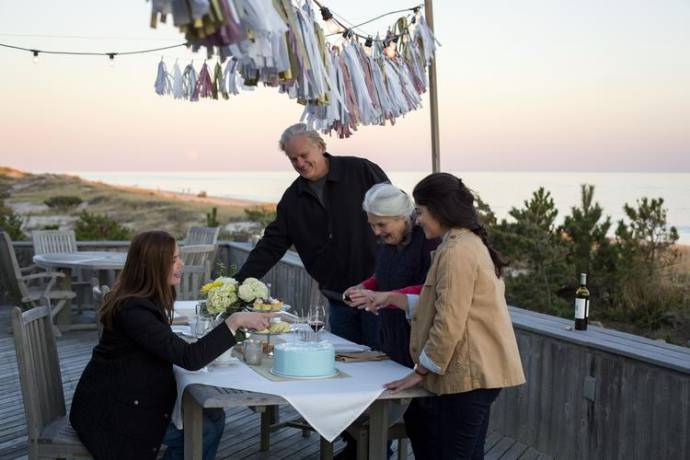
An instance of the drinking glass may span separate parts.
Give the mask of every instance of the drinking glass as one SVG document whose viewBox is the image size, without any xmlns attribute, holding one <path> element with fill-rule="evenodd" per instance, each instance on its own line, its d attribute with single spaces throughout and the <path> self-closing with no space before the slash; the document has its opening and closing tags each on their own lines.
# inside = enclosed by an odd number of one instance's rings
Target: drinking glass
<svg viewBox="0 0 690 460">
<path fill-rule="evenodd" d="M 310 339 L 310 335 L 311 331 L 308 324 L 309 320 L 308 316 L 299 316 L 297 320 L 294 322 L 297 333 L 293 335 L 298 336 L 294 339 L 304 342 L 308 342 Z"/>
<path fill-rule="evenodd" d="M 316 334 L 316 341 L 320 341 L 320 331 L 324 328 L 325 324 L 325 307 L 319 304 L 315 304 L 310 306 L 308 318 L 308 323 L 313 332 Z"/>
<path fill-rule="evenodd" d="M 196 322 L 194 325 L 194 335 L 198 338 L 203 337 L 213 326 L 213 318 L 210 316 L 201 314 L 196 316 Z"/>
</svg>

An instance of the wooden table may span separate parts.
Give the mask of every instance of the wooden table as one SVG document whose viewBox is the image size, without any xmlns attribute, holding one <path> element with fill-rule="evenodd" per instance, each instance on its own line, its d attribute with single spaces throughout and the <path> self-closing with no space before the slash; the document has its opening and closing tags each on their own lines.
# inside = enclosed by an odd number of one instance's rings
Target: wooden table
<svg viewBox="0 0 690 460">
<path fill-rule="evenodd" d="M 71 275 L 73 270 L 81 269 L 98 273 L 99 283 L 112 285 L 115 279 L 116 272 L 121 270 L 124 266 L 127 254 L 126 252 L 93 251 L 80 251 L 69 253 L 49 253 L 33 256 L 33 262 L 40 267 L 51 270 L 58 270 L 65 273 L 65 277 L 60 281 L 62 290 L 71 290 Z M 62 310 L 57 314 L 56 323 L 61 330 L 70 330 L 72 325 L 71 314 L 71 306 L 69 301 Z"/>
<path fill-rule="evenodd" d="M 192 384 L 185 389 L 182 402 L 184 433 L 184 459 L 202 460 L 202 408 L 259 407 L 289 405 L 287 401 L 280 396 L 246 391 L 222 388 L 198 384 Z M 369 409 L 369 460 L 387 460 L 387 436 L 389 425 L 388 414 L 390 401 L 432 396 L 429 392 L 421 388 L 413 388 L 395 394 L 385 391 L 373 403 Z M 268 425 L 271 417 L 266 417 L 262 413 L 262 445 L 267 444 L 267 437 L 270 432 Z M 332 446 L 322 438 L 322 447 L 321 458 L 332 458 Z M 324 454 L 324 447 L 328 449 Z"/>
</svg>

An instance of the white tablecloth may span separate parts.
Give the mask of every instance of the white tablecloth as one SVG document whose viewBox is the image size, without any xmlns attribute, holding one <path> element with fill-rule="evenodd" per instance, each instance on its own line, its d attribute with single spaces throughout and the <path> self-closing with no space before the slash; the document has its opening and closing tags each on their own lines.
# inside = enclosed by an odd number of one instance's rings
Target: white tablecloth
<svg viewBox="0 0 690 460">
<path fill-rule="evenodd" d="M 273 382 L 259 375 L 241 361 L 235 363 L 227 367 L 209 366 L 207 371 L 190 372 L 175 366 L 174 371 L 177 383 L 178 396 L 173 414 L 173 420 L 178 428 L 182 428 L 181 398 L 186 386 L 192 384 L 202 384 L 277 395 L 287 400 L 319 434 L 331 442 L 352 423 L 384 391 L 383 384 L 404 377 L 411 370 L 392 361 L 381 361 L 350 363 L 337 362 L 336 366 L 350 377 L 325 380 L 295 380 L 283 382 Z M 337 348 L 341 345 L 354 344 L 324 331 L 321 338 L 334 342 Z"/>
</svg>

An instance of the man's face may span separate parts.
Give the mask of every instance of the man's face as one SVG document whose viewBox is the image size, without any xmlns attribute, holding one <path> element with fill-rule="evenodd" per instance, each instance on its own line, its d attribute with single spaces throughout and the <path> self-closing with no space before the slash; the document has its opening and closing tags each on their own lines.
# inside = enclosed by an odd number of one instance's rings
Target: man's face
<svg viewBox="0 0 690 460">
<path fill-rule="evenodd" d="M 325 176 L 328 172 L 328 165 L 327 160 L 324 155 L 324 151 L 321 147 L 310 140 L 304 135 L 293 136 L 285 145 L 285 152 L 295 170 L 304 178 L 311 181 L 317 180 Z"/>
</svg>

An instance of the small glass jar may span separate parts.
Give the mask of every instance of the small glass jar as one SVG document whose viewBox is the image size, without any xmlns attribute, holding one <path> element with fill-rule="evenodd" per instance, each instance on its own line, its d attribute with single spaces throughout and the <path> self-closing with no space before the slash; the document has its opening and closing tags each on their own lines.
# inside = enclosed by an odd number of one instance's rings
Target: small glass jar
<svg viewBox="0 0 690 460">
<path fill-rule="evenodd" d="M 260 365 L 262 360 L 263 354 L 263 346 L 262 341 L 250 338 L 243 342 L 243 347 L 244 359 L 247 365 Z"/>
</svg>

